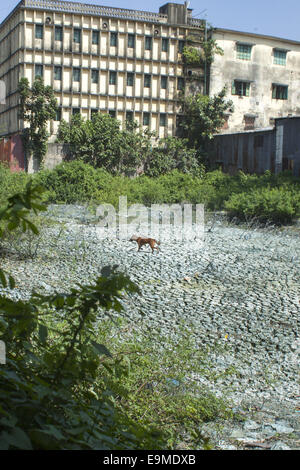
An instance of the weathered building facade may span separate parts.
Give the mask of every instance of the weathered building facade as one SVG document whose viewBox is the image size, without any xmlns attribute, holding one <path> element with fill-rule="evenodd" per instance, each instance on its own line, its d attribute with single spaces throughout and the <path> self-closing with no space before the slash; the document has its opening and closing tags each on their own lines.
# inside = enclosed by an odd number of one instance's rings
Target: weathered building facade
<svg viewBox="0 0 300 470">
<path fill-rule="evenodd" d="M 210 94 L 213 95 L 219 92 L 225 85 L 227 89 L 227 98 L 232 100 L 234 105 L 234 112 L 230 113 L 222 133 L 262 128 L 273 125 L 275 118 L 300 115 L 300 42 L 272 37 L 217 28 L 213 33 L 213 37 L 224 52 L 224 55 L 216 55 L 210 70 Z"/>
<path fill-rule="evenodd" d="M 191 13 L 186 4 L 178 4 L 168 3 L 160 8 L 160 13 L 155 13 L 82 4 L 62 1 L 40 0 L 22 0 L 13 11 L 0 26 L 0 83 L 5 84 L 6 89 L 5 104 L 0 104 L 0 136 L 17 133 L 22 129 L 23 123 L 18 120 L 18 82 L 21 77 L 27 77 L 31 85 L 36 75 L 41 75 L 45 83 L 53 88 L 60 108 L 56 120 L 51 123 L 51 133 L 55 135 L 61 118 L 68 120 L 72 114 L 80 112 L 83 117 L 90 118 L 93 112 L 108 112 L 123 123 L 128 119 L 134 119 L 141 125 L 149 128 L 161 137 L 175 133 L 178 108 L 177 99 L 179 94 L 184 88 L 184 67 L 182 59 L 182 53 L 186 37 L 191 30 L 204 31 L 204 24 L 202 20 L 192 18 Z"/>
</svg>

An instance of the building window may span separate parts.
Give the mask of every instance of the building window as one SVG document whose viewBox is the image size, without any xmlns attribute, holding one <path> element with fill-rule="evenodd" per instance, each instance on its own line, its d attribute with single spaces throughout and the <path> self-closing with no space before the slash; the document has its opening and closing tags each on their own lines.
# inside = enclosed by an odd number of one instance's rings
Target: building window
<svg viewBox="0 0 300 470">
<path fill-rule="evenodd" d="M 149 126 L 150 124 L 150 113 L 148 112 L 144 112 L 143 115 L 143 125 L 145 126 Z"/>
<path fill-rule="evenodd" d="M 133 111 L 126 111 L 126 121 L 133 122 Z"/>
<path fill-rule="evenodd" d="M 80 114 L 80 108 L 72 108 L 72 114 L 73 116 L 76 115 Z"/>
<path fill-rule="evenodd" d="M 36 25 L 35 28 L 35 38 L 38 39 L 43 39 L 43 25 Z"/>
<path fill-rule="evenodd" d="M 164 113 L 160 113 L 160 127 L 165 127 L 166 125 L 166 114 Z"/>
<path fill-rule="evenodd" d="M 184 79 L 182 77 L 178 77 L 177 82 L 177 89 L 180 90 L 184 90 Z"/>
<path fill-rule="evenodd" d="M 56 115 L 54 120 L 57 121 L 61 121 L 62 111 L 61 107 L 60 109 L 59 107 L 56 112 Z"/>
<path fill-rule="evenodd" d="M 75 30 L 74 28 L 73 35 L 73 42 L 79 44 L 80 44 L 81 40 L 81 30 L 77 28 Z"/>
<path fill-rule="evenodd" d="M 276 50 L 275 48 L 274 53 L 274 64 L 278 65 L 282 65 L 285 66 L 286 64 L 286 58 L 287 52 L 282 50 Z"/>
<path fill-rule="evenodd" d="M 35 78 L 39 77 L 43 77 L 43 65 L 37 64 L 35 66 Z"/>
<path fill-rule="evenodd" d="M 244 96 L 248 97 L 250 92 L 250 83 L 251 82 L 234 80 L 233 84 L 232 85 L 232 95 Z"/>
<path fill-rule="evenodd" d="M 255 116 L 251 115 L 244 115 L 244 120 L 245 124 L 244 129 L 247 130 L 253 130 L 255 127 Z"/>
<path fill-rule="evenodd" d="M 247 60 L 251 60 L 251 53 L 252 47 L 251 45 L 243 44 L 237 44 L 237 57 L 238 59 Z"/>
<path fill-rule="evenodd" d="M 162 76 L 161 79 L 161 89 L 167 89 L 167 76 Z"/>
<path fill-rule="evenodd" d="M 112 118 L 116 118 L 116 111 L 114 110 L 109 110 L 109 114 Z"/>
<path fill-rule="evenodd" d="M 63 39 L 63 28 L 60 26 L 55 26 L 55 41 L 62 41 Z"/>
<path fill-rule="evenodd" d="M 110 46 L 115 47 L 117 47 L 117 33 L 115 32 L 111 32 L 110 35 Z"/>
<path fill-rule="evenodd" d="M 117 76 L 116 71 L 110 71 L 109 74 L 109 84 L 112 85 L 116 85 L 116 80 Z"/>
<path fill-rule="evenodd" d="M 134 48 L 135 46 L 135 35 L 133 34 L 128 34 L 128 48 Z"/>
<path fill-rule="evenodd" d="M 73 68 L 73 81 L 76 82 L 80 82 L 80 68 Z"/>
<path fill-rule="evenodd" d="M 95 45 L 99 45 L 99 31 L 93 31 L 92 34 L 92 44 Z"/>
<path fill-rule="evenodd" d="M 97 114 L 99 113 L 97 112 L 99 112 L 97 108 L 92 108 L 91 111 L 91 118 Z"/>
<path fill-rule="evenodd" d="M 162 38 L 162 46 L 161 48 L 162 52 L 168 52 L 169 44 L 169 40 L 166 38 Z"/>
<path fill-rule="evenodd" d="M 148 36 L 146 36 L 145 39 L 145 50 L 152 50 L 152 37 Z"/>
<path fill-rule="evenodd" d="M 127 86 L 131 86 L 131 88 L 134 84 L 134 73 L 130 72 L 128 72 L 127 75 Z"/>
<path fill-rule="evenodd" d="M 287 100 L 288 98 L 288 86 L 284 85 L 282 85 L 272 84 L 272 98 L 274 99 Z"/>
<path fill-rule="evenodd" d="M 183 50 L 185 46 L 185 41 L 181 40 L 179 40 L 178 45 L 178 51 L 179 53 L 183 53 Z"/>
<path fill-rule="evenodd" d="M 146 88 L 150 88 L 151 86 L 151 75 L 147 74 L 145 74 L 144 79 L 144 87 Z"/>
<path fill-rule="evenodd" d="M 98 84 L 99 80 L 99 71 L 95 69 L 94 68 L 91 72 L 91 82 L 94 84 Z"/>
<path fill-rule="evenodd" d="M 58 80 L 61 81 L 62 79 L 62 67 L 60 66 L 55 66 L 54 69 L 54 80 Z"/>
</svg>

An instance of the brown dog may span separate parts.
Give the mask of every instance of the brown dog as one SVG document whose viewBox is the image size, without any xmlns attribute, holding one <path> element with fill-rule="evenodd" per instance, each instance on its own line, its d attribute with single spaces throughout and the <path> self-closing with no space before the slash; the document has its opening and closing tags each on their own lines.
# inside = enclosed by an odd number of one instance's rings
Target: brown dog
<svg viewBox="0 0 300 470">
<path fill-rule="evenodd" d="M 159 251 L 159 247 L 154 245 L 160 245 L 160 242 L 152 238 L 139 237 L 135 235 L 133 235 L 130 239 L 129 241 L 136 241 L 138 245 L 138 251 L 140 251 L 141 247 L 148 244 L 151 248 L 152 249 L 152 253 L 154 253 L 154 249 L 156 249 Z"/>
</svg>

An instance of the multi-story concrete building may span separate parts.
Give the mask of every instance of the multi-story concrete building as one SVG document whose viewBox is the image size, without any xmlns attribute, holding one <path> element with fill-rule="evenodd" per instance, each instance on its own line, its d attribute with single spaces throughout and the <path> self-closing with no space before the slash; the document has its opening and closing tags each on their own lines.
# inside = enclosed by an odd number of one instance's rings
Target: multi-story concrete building
<svg viewBox="0 0 300 470">
<path fill-rule="evenodd" d="M 59 111 L 55 120 L 48 125 L 54 141 L 61 118 L 68 120 L 72 114 L 79 113 L 89 119 L 94 112 L 110 113 L 123 123 L 128 119 L 133 119 L 162 137 L 176 134 L 179 106 L 178 99 L 181 92 L 190 93 L 198 91 L 215 95 L 226 85 L 228 98 L 234 102 L 234 112 L 229 113 L 222 133 L 235 132 L 272 126 L 274 118 L 300 115 L 300 42 L 261 35 L 217 28 L 212 31 L 211 36 L 224 51 L 223 55 L 215 55 L 213 63 L 209 65 L 202 56 L 202 65 L 187 66 L 183 59 L 183 49 L 186 44 L 201 48 L 207 32 L 205 21 L 192 17 L 192 10 L 185 4 L 168 3 L 162 6 L 157 13 L 107 7 L 55 0 L 22 0 L 11 13 L 0 25 L 0 135 L 11 139 L 0 142 L 0 153 L 10 159 L 13 152 L 20 153 L 22 148 L 18 135 L 24 126 L 18 115 L 18 96 L 17 89 L 20 78 L 27 77 L 31 85 L 36 76 L 41 75 L 45 83 L 53 88 L 59 105 Z"/>
<path fill-rule="evenodd" d="M 68 120 L 71 114 L 79 112 L 88 119 L 94 111 L 108 112 L 124 123 L 126 119 L 134 118 L 140 125 L 147 126 L 161 137 L 175 133 L 176 124 L 178 92 L 184 89 L 184 68 L 182 58 L 182 53 L 187 35 L 193 30 L 204 31 L 204 21 L 193 18 L 186 4 L 178 4 L 168 3 L 160 8 L 159 13 L 113 8 L 70 2 L 47 0 L 22 0 L 0 26 L 0 80 L 6 89 L 5 98 L 0 105 L 0 136 L 17 133 L 22 129 L 23 124 L 18 118 L 18 82 L 21 77 L 27 77 L 31 85 L 36 75 L 41 75 L 46 85 L 50 85 L 54 90 L 60 109 L 55 121 L 51 123 L 51 133 L 55 134 L 61 118 Z"/>
<path fill-rule="evenodd" d="M 228 115 L 228 120 L 222 132 L 229 132 L 273 126 L 275 118 L 300 115 L 300 42 L 261 35 L 221 29 L 216 29 L 213 33 L 213 37 L 224 52 L 224 56 L 216 55 L 210 70 L 210 95 L 216 94 L 226 85 L 228 91 L 226 96 L 234 102 L 234 112 Z"/>
</svg>

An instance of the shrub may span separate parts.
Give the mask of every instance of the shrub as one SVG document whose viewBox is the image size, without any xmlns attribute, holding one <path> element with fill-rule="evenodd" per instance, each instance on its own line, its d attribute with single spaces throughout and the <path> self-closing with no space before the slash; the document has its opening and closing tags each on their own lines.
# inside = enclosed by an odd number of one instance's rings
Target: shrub
<svg viewBox="0 0 300 470">
<path fill-rule="evenodd" d="M 243 192 L 245 193 L 233 194 L 231 197 L 225 204 L 230 216 L 235 216 L 244 220 L 250 217 L 255 217 L 262 222 L 271 221 L 279 224 L 292 222 L 295 216 L 299 215 L 300 209 L 300 193 L 294 193 L 286 188 L 280 187 L 282 188 L 261 188 L 249 193 Z"/>
<path fill-rule="evenodd" d="M 57 166 L 52 170 L 44 170 L 35 175 L 34 179 L 38 183 L 43 185 L 48 191 L 47 195 L 49 202 L 55 202 L 71 204 L 75 203 L 92 201 L 96 200 L 98 191 L 106 186 L 113 177 L 103 169 L 94 169 L 91 165 L 83 163 L 82 161 L 75 161 L 67 163 L 63 163 Z"/>
</svg>

